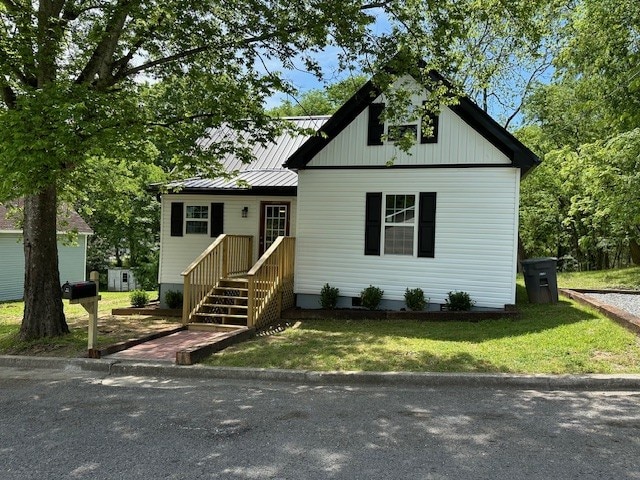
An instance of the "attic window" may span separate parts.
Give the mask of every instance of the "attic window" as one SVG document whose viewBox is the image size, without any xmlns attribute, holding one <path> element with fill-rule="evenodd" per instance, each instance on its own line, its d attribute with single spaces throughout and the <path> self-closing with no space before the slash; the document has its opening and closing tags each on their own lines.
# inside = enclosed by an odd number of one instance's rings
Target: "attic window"
<svg viewBox="0 0 640 480">
<path fill-rule="evenodd" d="M 408 124 L 406 125 L 395 125 L 389 126 L 388 133 L 388 141 L 397 141 L 404 137 L 408 135 L 415 141 L 417 138 L 418 125 Z"/>
</svg>

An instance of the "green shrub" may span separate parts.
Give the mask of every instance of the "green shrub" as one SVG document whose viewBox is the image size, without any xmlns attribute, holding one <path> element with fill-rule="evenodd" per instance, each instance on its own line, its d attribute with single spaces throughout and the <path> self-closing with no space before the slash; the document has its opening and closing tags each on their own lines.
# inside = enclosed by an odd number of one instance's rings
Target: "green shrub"
<svg viewBox="0 0 640 480">
<path fill-rule="evenodd" d="M 459 291 L 461 292 L 456 291 L 454 292 L 448 292 L 448 299 L 445 299 L 446 304 L 448 311 L 469 311 L 475 303 L 467 292 Z"/>
<path fill-rule="evenodd" d="M 335 287 L 331 287 L 327 282 L 322 288 L 320 294 L 320 303 L 323 309 L 334 309 L 337 303 L 339 295 L 339 288 Z"/>
<path fill-rule="evenodd" d="M 130 298 L 132 306 L 137 307 L 143 307 L 147 304 L 149 300 L 149 296 L 147 292 L 143 290 L 133 290 L 130 294 Z"/>
<path fill-rule="evenodd" d="M 183 296 L 182 292 L 178 291 L 168 290 L 165 295 L 165 302 L 169 308 L 174 309 L 182 306 L 183 300 Z"/>
<path fill-rule="evenodd" d="M 424 293 L 422 289 L 418 288 L 411 289 L 407 288 L 404 295 L 406 305 L 410 310 L 415 311 L 422 311 L 426 306 L 428 302 L 425 298 Z"/>
<path fill-rule="evenodd" d="M 376 310 L 381 302 L 384 292 L 383 290 L 377 287 L 371 285 L 362 291 L 360 295 L 361 301 L 362 306 L 363 306 L 370 310 Z"/>
</svg>

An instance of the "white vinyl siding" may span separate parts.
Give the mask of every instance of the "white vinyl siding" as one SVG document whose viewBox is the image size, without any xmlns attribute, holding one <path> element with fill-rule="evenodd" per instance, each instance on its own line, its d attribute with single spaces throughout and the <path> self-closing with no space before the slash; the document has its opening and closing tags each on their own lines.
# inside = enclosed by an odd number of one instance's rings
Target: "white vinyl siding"
<svg viewBox="0 0 640 480">
<path fill-rule="evenodd" d="M 197 206 L 210 207 L 211 203 L 224 203 L 224 223 L 223 230 L 224 234 L 253 235 L 253 261 L 257 261 L 259 244 L 260 201 L 273 202 L 290 202 L 291 207 L 290 218 L 290 235 L 295 237 L 296 227 L 296 197 L 284 196 L 274 196 L 212 195 L 184 194 L 169 194 L 162 197 L 159 283 L 178 284 L 183 283 L 182 271 L 210 245 L 216 239 L 206 235 L 187 234 L 182 237 L 174 237 L 170 236 L 171 216 L 171 202 L 183 202 L 185 206 Z M 242 216 L 243 207 L 248 207 L 247 217 Z"/>
<path fill-rule="evenodd" d="M 23 297 L 24 289 L 24 271 L 25 267 L 23 246 L 21 233 L 0 233 L 0 255 L 2 266 L 0 270 L 0 301 L 19 299 Z M 86 250 L 86 235 L 78 235 L 77 245 L 63 245 L 62 241 L 58 241 L 58 250 L 60 282 L 85 280 Z"/>
<path fill-rule="evenodd" d="M 443 303 L 449 291 L 460 290 L 468 292 L 480 307 L 498 308 L 515 302 L 515 271 L 519 178 L 520 170 L 508 167 L 489 168 L 406 169 L 396 170 L 304 170 L 299 173 L 295 290 L 299 294 L 318 294 L 325 283 L 339 288 L 341 296 L 358 296 L 361 290 L 371 284 L 384 290 L 384 298 L 403 301 L 405 288 L 421 287 L 432 303 Z M 418 192 L 437 192 L 434 258 L 394 255 L 364 256 L 365 204 L 367 192 L 414 195 Z"/>
<path fill-rule="evenodd" d="M 368 114 L 367 108 L 311 160 L 308 167 L 342 166 L 384 166 L 396 155 L 393 165 L 430 165 L 443 164 L 447 165 L 464 164 L 511 164 L 509 158 L 501 152 L 451 110 L 444 106 L 439 117 L 439 130 L 437 143 L 421 144 L 419 138 L 411 150 L 411 156 L 402 152 L 390 142 L 377 146 L 367 146 Z M 416 97 L 415 104 L 421 104 L 421 99 Z"/>
</svg>

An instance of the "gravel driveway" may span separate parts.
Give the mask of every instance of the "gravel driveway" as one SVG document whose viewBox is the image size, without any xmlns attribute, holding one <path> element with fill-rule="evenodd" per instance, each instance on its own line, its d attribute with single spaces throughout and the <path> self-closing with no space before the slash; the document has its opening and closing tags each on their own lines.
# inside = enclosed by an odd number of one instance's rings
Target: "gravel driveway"
<svg viewBox="0 0 640 480">
<path fill-rule="evenodd" d="M 640 317 L 640 295 L 634 294 L 610 293 L 587 293 L 586 296 L 593 298 L 601 302 L 615 307 L 625 311 L 635 316 Z"/>
</svg>

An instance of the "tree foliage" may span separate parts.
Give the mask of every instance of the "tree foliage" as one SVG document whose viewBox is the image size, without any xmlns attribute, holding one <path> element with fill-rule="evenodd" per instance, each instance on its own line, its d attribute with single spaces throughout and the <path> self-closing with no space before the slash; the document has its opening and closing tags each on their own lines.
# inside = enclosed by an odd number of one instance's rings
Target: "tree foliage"
<svg viewBox="0 0 640 480">
<path fill-rule="evenodd" d="M 525 250 L 532 255 L 550 254 L 575 258 L 581 268 L 590 269 L 624 265 L 631 260 L 640 264 L 640 199 L 638 194 L 639 156 L 638 144 L 640 113 L 640 4 L 626 0 L 581 0 L 559 32 L 561 47 L 554 60 L 557 75 L 551 84 L 539 86 L 529 100 L 525 113 L 533 126 L 519 132 L 524 140 L 533 140 L 545 163 L 533 172 L 522 184 L 521 234 Z"/>
<path fill-rule="evenodd" d="M 271 109 L 270 112 L 274 117 L 289 117 L 315 115 L 331 115 L 343 104 L 361 87 L 365 84 L 368 79 L 364 74 L 358 74 L 328 85 L 322 89 L 312 89 L 303 93 L 297 98 L 287 99 L 280 105 Z"/>
</svg>

